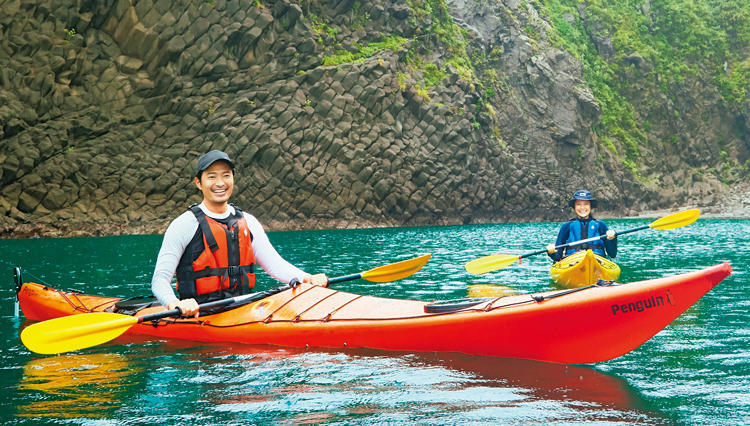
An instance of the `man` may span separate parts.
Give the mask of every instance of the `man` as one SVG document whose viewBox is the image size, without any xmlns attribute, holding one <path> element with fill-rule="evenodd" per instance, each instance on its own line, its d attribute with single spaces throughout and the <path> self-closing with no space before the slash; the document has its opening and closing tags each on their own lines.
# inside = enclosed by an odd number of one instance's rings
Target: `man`
<svg viewBox="0 0 750 426">
<path fill-rule="evenodd" d="M 576 213 L 576 217 L 564 223 L 561 227 L 555 244 L 548 244 L 547 249 L 549 257 L 556 262 L 578 251 L 590 249 L 596 254 L 603 256 L 608 255 L 611 259 L 617 255 L 617 246 L 616 233 L 608 228 L 604 222 L 594 219 L 590 209 L 597 207 L 597 201 L 588 190 L 577 190 L 569 203 Z M 555 249 L 554 247 L 606 234 L 606 241 L 600 239 L 582 244 Z"/>
<path fill-rule="evenodd" d="M 198 317 L 199 303 L 227 298 L 250 292 L 255 283 L 254 264 L 259 264 L 270 276 L 287 283 L 295 279 L 324 287 L 328 282 L 325 274 L 310 275 L 294 266 L 282 258 L 272 246 L 260 222 L 253 216 L 240 210 L 229 202 L 234 186 L 234 165 L 227 154 L 221 151 L 213 150 L 201 156 L 197 163 L 197 172 L 193 182 L 203 195 L 202 203 L 191 207 L 171 222 L 166 231 L 156 264 L 152 280 L 152 292 L 159 301 L 170 309 L 179 308 L 183 315 Z M 176 270 L 179 298 L 175 296 L 171 286 L 171 279 Z"/>
</svg>

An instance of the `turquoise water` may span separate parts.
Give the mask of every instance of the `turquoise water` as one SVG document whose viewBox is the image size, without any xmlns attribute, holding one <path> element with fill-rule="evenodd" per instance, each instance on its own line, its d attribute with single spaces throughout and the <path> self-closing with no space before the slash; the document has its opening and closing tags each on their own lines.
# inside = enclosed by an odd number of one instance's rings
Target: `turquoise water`
<svg viewBox="0 0 750 426">
<path fill-rule="evenodd" d="M 40 356 L 25 350 L 18 337 L 26 320 L 14 317 L 13 266 L 22 266 L 25 280 L 96 294 L 126 297 L 148 294 L 153 263 L 161 241 L 161 236 L 131 236 L 92 238 L 0 240 L 0 270 L 5 270 L 0 301 L 0 316 L 6 327 L 0 347 L 0 421 L 4 424 L 167 424 L 268 423 L 343 424 L 413 422 L 424 424 L 484 423 L 538 423 L 747 424 L 750 418 L 750 333 L 747 265 L 750 220 L 700 220 L 691 226 L 669 231 L 646 230 L 621 237 L 617 261 L 623 270 L 620 281 L 627 282 L 694 270 L 728 260 L 736 271 L 658 335 L 634 351 L 613 361 L 584 366 L 572 366 L 451 354 L 307 350 L 241 345 L 204 345 L 191 342 L 120 339 L 92 348 L 58 356 Z M 558 223 L 522 223 L 439 227 L 290 232 L 268 234 L 282 256 L 306 270 L 338 277 L 426 253 L 434 255 L 429 263 L 414 276 L 386 285 L 359 280 L 338 284 L 336 289 L 384 297 L 439 300 L 513 292 L 527 293 L 550 289 L 547 257 L 539 254 L 501 271 L 479 276 L 468 275 L 462 265 L 476 257 L 496 253 L 518 254 L 543 248 L 556 234 Z M 621 230 L 647 224 L 649 220 L 610 220 L 610 227 Z M 258 290 L 280 285 L 259 272 Z"/>
</svg>

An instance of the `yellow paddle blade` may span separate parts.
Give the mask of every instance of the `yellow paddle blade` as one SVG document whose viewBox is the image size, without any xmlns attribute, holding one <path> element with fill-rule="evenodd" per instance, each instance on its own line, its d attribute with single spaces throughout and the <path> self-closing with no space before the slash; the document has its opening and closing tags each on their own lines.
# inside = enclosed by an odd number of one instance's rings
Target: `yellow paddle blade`
<svg viewBox="0 0 750 426">
<path fill-rule="evenodd" d="M 663 230 L 673 229 L 689 225 L 696 221 L 700 215 L 700 209 L 690 209 L 688 210 L 668 215 L 649 224 L 649 227 L 654 229 Z"/>
<path fill-rule="evenodd" d="M 21 334 L 21 339 L 24 345 L 31 351 L 42 354 L 57 354 L 90 347 L 109 341 L 117 337 L 134 325 L 138 323 L 138 318 L 114 313 L 98 312 L 92 313 L 73 315 L 49 320 L 33 324 L 25 328 Z"/>
<path fill-rule="evenodd" d="M 466 264 L 465 267 L 468 272 L 472 274 L 480 274 L 505 268 L 518 261 L 521 256 L 515 255 L 497 254 L 482 257 L 471 261 Z"/>
<path fill-rule="evenodd" d="M 374 282 L 388 282 L 398 280 L 412 275 L 422 268 L 427 263 L 431 256 L 431 253 L 418 257 L 378 267 L 362 273 L 361 278 Z"/>
</svg>

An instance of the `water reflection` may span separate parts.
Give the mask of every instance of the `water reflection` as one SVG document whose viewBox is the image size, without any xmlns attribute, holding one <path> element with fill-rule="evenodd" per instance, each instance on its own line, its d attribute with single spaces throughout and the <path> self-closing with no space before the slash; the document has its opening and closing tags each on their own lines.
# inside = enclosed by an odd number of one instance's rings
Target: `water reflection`
<svg viewBox="0 0 750 426">
<path fill-rule="evenodd" d="M 528 360 L 465 355 L 461 354 L 428 353 L 409 356 L 414 362 L 440 366 L 454 370 L 465 372 L 471 375 L 488 380 L 487 385 L 495 387 L 517 387 L 527 390 L 529 395 L 537 400 L 575 401 L 622 410 L 642 409 L 644 405 L 640 395 L 624 380 L 589 367 L 558 364 Z"/>
<path fill-rule="evenodd" d="M 112 410 L 120 407 L 123 394 L 123 389 L 127 388 L 128 376 L 132 373 L 127 358 L 115 353 L 95 353 L 93 354 L 68 354 L 31 360 L 24 366 L 22 378 L 18 386 L 20 390 L 33 392 L 35 396 L 26 398 L 27 403 L 17 407 L 17 415 L 21 417 L 72 418 L 107 418 Z"/>
<path fill-rule="evenodd" d="M 654 421 L 660 414 L 647 411 L 642 396 L 623 379 L 592 368 L 522 360 L 440 353 L 398 353 L 367 350 L 331 351 L 244 345 L 183 346 L 178 342 L 161 343 L 164 353 L 185 353 L 184 365 L 196 365 L 193 361 L 201 360 L 190 382 L 201 386 L 208 407 L 226 418 L 269 419 L 308 423 L 336 421 L 354 417 L 382 421 L 396 418 L 409 421 L 422 421 L 424 413 L 460 414 L 461 418 L 482 421 L 509 416 L 518 420 L 521 410 L 532 410 L 538 421 Z"/>
</svg>

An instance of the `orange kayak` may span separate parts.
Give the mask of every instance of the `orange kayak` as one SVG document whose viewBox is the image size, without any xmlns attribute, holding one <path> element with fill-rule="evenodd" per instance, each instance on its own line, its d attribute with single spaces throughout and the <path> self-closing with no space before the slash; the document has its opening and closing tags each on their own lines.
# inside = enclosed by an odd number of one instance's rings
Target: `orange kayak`
<svg viewBox="0 0 750 426">
<path fill-rule="evenodd" d="M 436 304 L 422 301 L 381 298 L 354 294 L 306 284 L 224 312 L 188 319 L 169 318 L 132 326 L 126 333 L 150 336 L 160 339 L 179 339 L 206 342 L 235 342 L 251 344 L 268 344 L 293 347 L 358 348 L 405 351 L 452 352 L 573 364 L 600 362 L 626 354 L 641 345 L 665 327 L 732 272 L 730 264 L 726 262 L 705 269 L 673 276 L 625 284 L 598 285 L 532 294 L 476 299 L 466 303 Z M 21 308 L 28 319 L 39 321 L 69 315 L 112 310 L 121 299 L 88 295 L 58 290 L 34 283 L 24 283 L 17 294 Z M 138 316 L 163 311 L 164 307 L 156 306 L 137 311 Z"/>
</svg>

